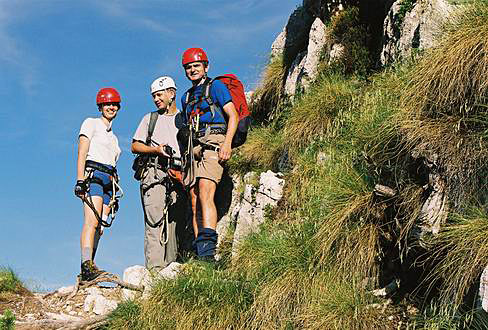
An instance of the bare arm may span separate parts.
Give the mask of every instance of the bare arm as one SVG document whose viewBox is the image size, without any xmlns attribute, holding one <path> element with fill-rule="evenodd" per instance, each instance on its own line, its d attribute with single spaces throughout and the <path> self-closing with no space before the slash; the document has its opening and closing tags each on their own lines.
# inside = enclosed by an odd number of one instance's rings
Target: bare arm
<svg viewBox="0 0 488 330">
<path fill-rule="evenodd" d="M 148 146 L 145 144 L 139 141 L 133 141 L 131 146 L 131 150 L 133 153 L 142 154 L 152 154 L 156 155 L 159 154 L 163 155 L 167 157 L 169 156 L 164 152 L 164 148 L 165 144 L 161 144 L 157 146 Z"/>
<path fill-rule="evenodd" d="M 84 180 L 85 165 L 86 159 L 90 144 L 90 140 L 85 136 L 80 134 L 78 148 L 77 170 L 77 180 Z"/>
<path fill-rule="evenodd" d="M 238 114 L 233 103 L 229 101 L 223 108 L 224 111 L 228 118 L 227 130 L 224 142 L 223 143 L 220 148 L 219 155 L 220 160 L 224 161 L 230 159 L 232 149 L 231 148 L 232 140 L 237 129 L 238 121 Z"/>
</svg>

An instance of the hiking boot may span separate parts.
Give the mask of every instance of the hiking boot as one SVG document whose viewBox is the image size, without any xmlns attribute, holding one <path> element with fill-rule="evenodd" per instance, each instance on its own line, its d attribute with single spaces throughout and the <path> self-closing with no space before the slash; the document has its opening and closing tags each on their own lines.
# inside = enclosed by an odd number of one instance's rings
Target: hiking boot
<svg viewBox="0 0 488 330">
<path fill-rule="evenodd" d="M 92 260 L 87 260 L 81 264 L 81 280 L 84 281 L 89 281 L 93 280 L 105 272 L 105 271 L 98 269 L 97 267 Z"/>
</svg>

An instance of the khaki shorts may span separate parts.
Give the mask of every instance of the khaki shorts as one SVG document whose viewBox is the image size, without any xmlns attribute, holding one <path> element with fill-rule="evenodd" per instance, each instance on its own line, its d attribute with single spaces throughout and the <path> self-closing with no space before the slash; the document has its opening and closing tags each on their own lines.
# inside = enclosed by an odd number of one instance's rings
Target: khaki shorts
<svg viewBox="0 0 488 330">
<path fill-rule="evenodd" d="M 218 152 L 217 151 L 205 149 L 202 155 L 201 150 L 201 145 L 194 148 L 195 162 L 195 178 L 204 178 L 209 179 L 213 181 L 217 184 L 219 183 L 222 177 L 223 171 L 223 166 L 219 162 Z M 225 135 L 221 134 L 211 134 L 207 137 L 203 137 L 199 140 L 203 143 L 209 144 L 215 146 L 219 146 L 223 143 L 225 139 Z"/>
</svg>

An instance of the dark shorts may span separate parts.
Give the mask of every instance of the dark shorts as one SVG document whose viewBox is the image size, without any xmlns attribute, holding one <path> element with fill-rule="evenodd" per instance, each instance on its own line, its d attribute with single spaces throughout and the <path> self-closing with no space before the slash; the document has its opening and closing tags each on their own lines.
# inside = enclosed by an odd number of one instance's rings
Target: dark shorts
<svg viewBox="0 0 488 330">
<path fill-rule="evenodd" d="M 98 182 L 91 182 L 89 188 L 89 192 L 91 196 L 99 196 L 103 198 L 103 204 L 108 205 L 113 194 L 112 187 L 112 180 L 111 176 L 107 173 L 98 170 L 94 170 L 92 178 L 96 178 L 103 183 L 103 185 Z"/>
</svg>

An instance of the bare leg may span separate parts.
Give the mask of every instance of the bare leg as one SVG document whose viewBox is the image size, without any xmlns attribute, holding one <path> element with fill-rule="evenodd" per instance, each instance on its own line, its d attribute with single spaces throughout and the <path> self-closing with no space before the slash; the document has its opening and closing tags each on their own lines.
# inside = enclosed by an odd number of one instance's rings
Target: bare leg
<svg viewBox="0 0 488 330">
<path fill-rule="evenodd" d="M 198 200 L 196 190 L 195 192 L 196 186 L 193 186 L 190 190 L 191 203 L 192 211 L 192 222 L 195 239 L 197 237 L 198 233 L 198 229 L 197 210 L 197 204 Z"/>
<path fill-rule="evenodd" d="M 98 246 L 98 245 L 100 238 L 103 234 L 103 229 L 104 227 L 100 224 L 98 224 L 95 232 L 94 241 L 93 251 L 92 256 L 92 260 L 94 260 Z M 108 205 L 103 204 L 103 212 L 104 216 L 108 216 L 110 211 L 110 209 L 108 206 Z"/>
<path fill-rule="evenodd" d="M 215 182 L 211 180 L 203 178 L 200 178 L 199 183 L 199 188 L 198 197 L 202 210 L 202 216 L 203 228 L 211 228 L 215 230 L 217 225 L 217 212 L 214 200 L 215 191 L 217 186 Z"/>
<path fill-rule="evenodd" d="M 96 230 L 98 226 L 98 221 L 95 215 L 89 206 L 84 202 L 84 222 L 80 238 L 80 246 L 83 254 L 84 249 L 89 249 L 90 251 L 89 255 L 91 256 L 94 247 L 95 235 Z M 100 211 L 102 208 L 103 201 L 102 197 L 98 196 L 93 196 L 92 201 L 94 205 L 96 210 Z"/>
</svg>

